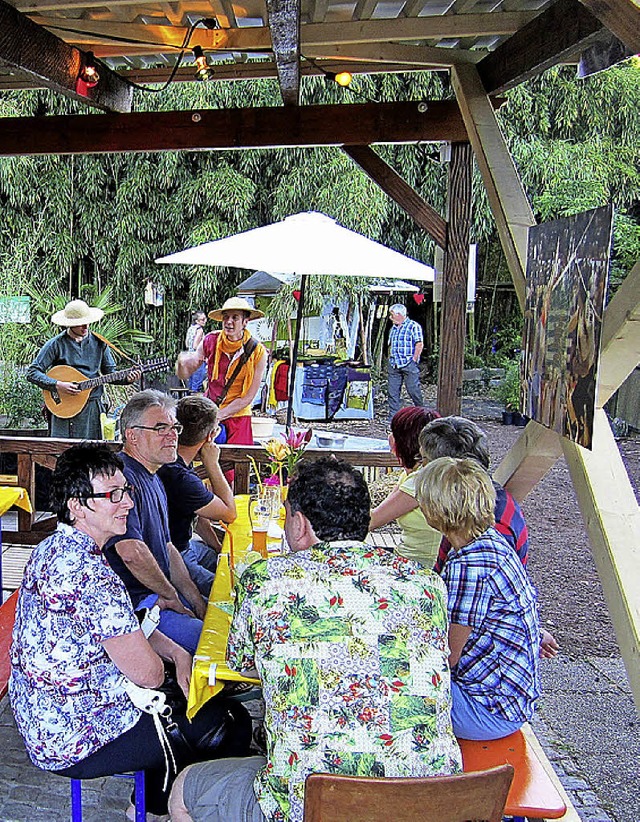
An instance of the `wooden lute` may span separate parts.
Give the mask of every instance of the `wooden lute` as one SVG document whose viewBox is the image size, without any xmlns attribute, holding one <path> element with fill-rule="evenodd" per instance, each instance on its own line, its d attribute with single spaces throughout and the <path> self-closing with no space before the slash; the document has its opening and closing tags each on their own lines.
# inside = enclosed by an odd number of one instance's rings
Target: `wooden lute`
<svg viewBox="0 0 640 822">
<path fill-rule="evenodd" d="M 54 416 L 64 419 L 72 418 L 82 411 L 88 401 L 90 390 L 97 386 L 120 381 L 136 370 L 144 373 L 161 370 L 165 370 L 170 367 L 167 358 L 158 358 L 126 369 L 90 379 L 86 378 L 81 372 L 71 366 L 61 365 L 54 366 L 47 372 L 47 376 L 58 381 L 75 383 L 82 393 L 76 394 L 60 394 L 55 390 L 43 390 L 43 396 L 46 407 Z"/>
</svg>

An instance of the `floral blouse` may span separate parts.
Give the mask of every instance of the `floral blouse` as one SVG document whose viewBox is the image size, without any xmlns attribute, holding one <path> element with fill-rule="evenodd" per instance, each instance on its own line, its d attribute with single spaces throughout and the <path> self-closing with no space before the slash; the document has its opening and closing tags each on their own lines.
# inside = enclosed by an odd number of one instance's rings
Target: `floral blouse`
<svg viewBox="0 0 640 822">
<path fill-rule="evenodd" d="M 65 524 L 59 524 L 57 530 L 35 548 L 26 568 L 18 599 L 11 651 L 10 698 L 18 729 L 34 764 L 46 770 L 61 770 L 79 762 L 132 727 L 141 715 L 122 688 L 122 675 L 101 644 L 104 639 L 131 633 L 140 627 L 121 579 L 112 571 L 95 542 L 87 535 Z"/>
<path fill-rule="evenodd" d="M 452 731 L 445 588 L 440 578 L 413 562 L 359 542 L 320 543 L 308 550 L 252 564 L 241 577 L 227 653 L 229 665 L 237 671 L 255 666 L 260 674 L 266 706 L 267 764 L 256 776 L 255 792 L 267 820 L 302 821 L 305 777 L 313 771 L 357 775 L 418 777 L 459 772 L 461 768 L 460 751 Z"/>
</svg>

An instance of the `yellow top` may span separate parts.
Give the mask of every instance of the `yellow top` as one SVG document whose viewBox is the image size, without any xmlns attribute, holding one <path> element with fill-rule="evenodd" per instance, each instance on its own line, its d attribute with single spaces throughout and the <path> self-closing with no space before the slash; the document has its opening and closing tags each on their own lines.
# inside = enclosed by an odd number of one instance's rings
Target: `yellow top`
<svg viewBox="0 0 640 822">
<path fill-rule="evenodd" d="M 397 518 L 397 522 L 402 529 L 402 543 L 395 548 L 398 554 L 418 562 L 424 567 L 431 571 L 435 562 L 442 537 L 441 533 L 429 526 L 420 508 L 416 507 L 415 509 Z M 398 485 L 399 489 L 415 499 L 416 491 L 415 486 L 416 472 L 407 473 L 402 472 Z"/>
</svg>

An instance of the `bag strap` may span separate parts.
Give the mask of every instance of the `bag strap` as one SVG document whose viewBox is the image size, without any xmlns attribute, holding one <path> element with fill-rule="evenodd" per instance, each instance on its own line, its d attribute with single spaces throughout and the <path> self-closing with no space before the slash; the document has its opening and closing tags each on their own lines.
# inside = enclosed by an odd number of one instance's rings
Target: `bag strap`
<svg viewBox="0 0 640 822">
<path fill-rule="evenodd" d="M 220 406 L 226 397 L 230 388 L 238 376 L 239 373 L 255 350 L 258 344 L 258 340 L 251 336 L 243 348 L 243 353 L 239 359 L 232 373 L 226 382 L 220 395 L 216 400 L 216 404 Z"/>
<path fill-rule="evenodd" d="M 167 733 L 172 733 L 173 729 L 177 726 L 172 717 L 171 707 L 166 703 L 166 696 L 163 692 L 139 686 L 123 675 L 122 684 L 132 703 L 140 710 L 151 715 L 165 760 L 165 775 L 163 791 L 167 791 L 171 772 L 175 776 L 177 772 L 176 760 Z M 165 719 L 166 727 L 162 724 Z"/>
<path fill-rule="evenodd" d="M 136 361 L 124 352 L 102 335 L 95 331 L 90 332 L 98 339 L 104 343 L 110 348 L 117 353 L 127 360 L 131 362 L 135 365 L 140 365 Z"/>
</svg>

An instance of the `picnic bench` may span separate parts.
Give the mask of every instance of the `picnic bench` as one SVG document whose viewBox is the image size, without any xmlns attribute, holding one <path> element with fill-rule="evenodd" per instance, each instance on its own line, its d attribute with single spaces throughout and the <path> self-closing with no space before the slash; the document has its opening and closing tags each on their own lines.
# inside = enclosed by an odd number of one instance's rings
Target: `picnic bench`
<svg viewBox="0 0 640 822">
<path fill-rule="evenodd" d="M 15 618 L 15 612 L 18 595 L 16 590 L 0 607 L 0 700 L 6 695 L 8 688 L 8 684 L 10 673 L 10 664 L 9 651 L 11 643 L 13 626 Z"/>
<path fill-rule="evenodd" d="M 547 820 L 561 819 L 565 822 L 579 822 L 579 817 L 573 808 L 551 765 L 529 725 L 525 725 L 522 729 L 502 739 L 486 741 L 459 740 L 463 758 L 463 771 L 468 772 L 488 769 L 503 764 L 511 764 L 514 769 L 514 777 L 507 798 L 504 811 L 505 815 L 514 816 L 514 821 L 526 819 L 530 822 L 541 822 Z"/>
</svg>

